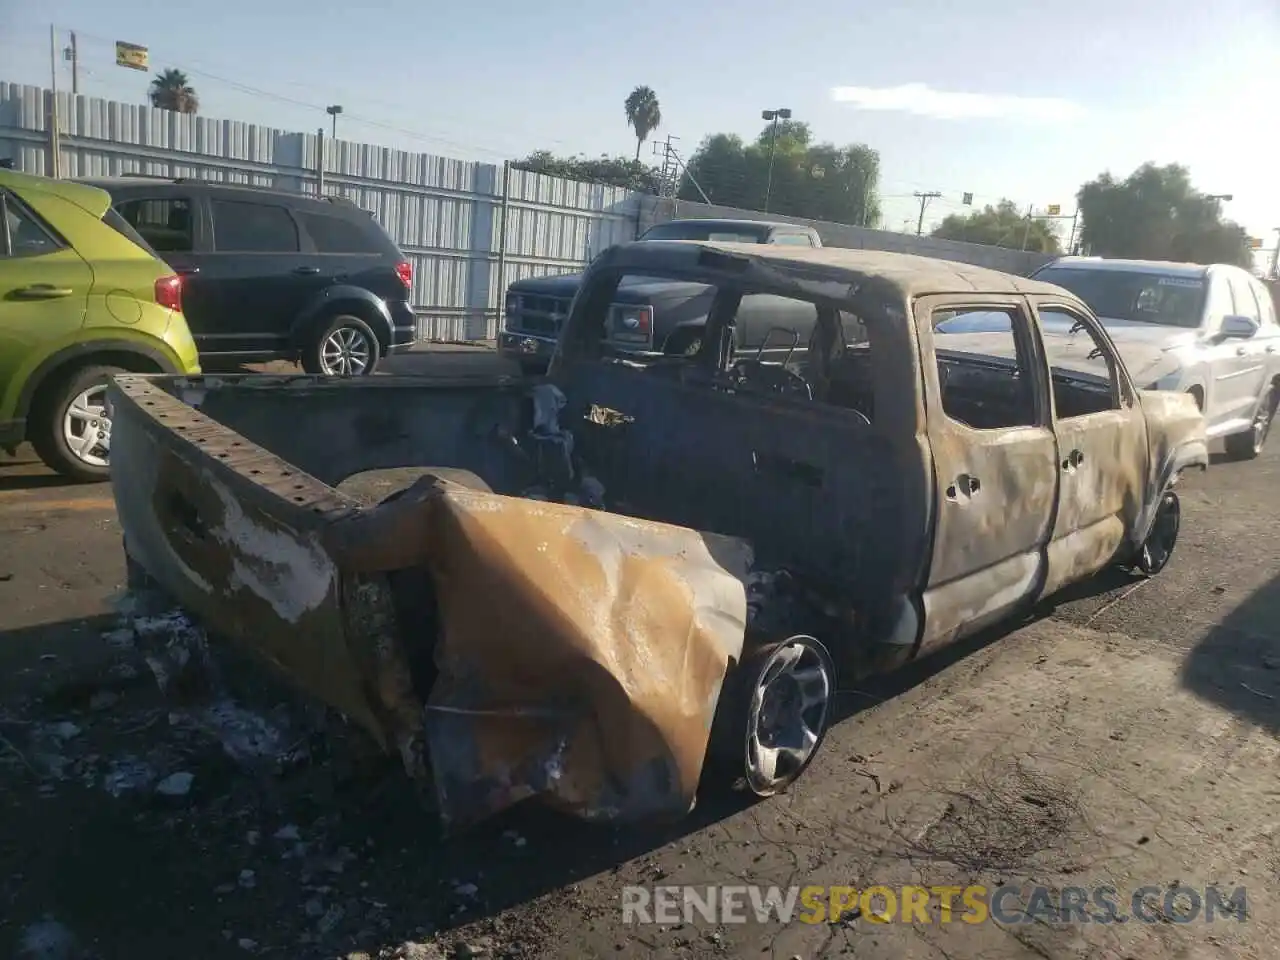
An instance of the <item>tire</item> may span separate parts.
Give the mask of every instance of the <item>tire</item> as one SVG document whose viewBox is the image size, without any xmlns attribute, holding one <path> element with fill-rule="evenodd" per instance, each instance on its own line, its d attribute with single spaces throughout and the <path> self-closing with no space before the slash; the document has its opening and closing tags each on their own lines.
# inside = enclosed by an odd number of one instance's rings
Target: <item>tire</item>
<svg viewBox="0 0 1280 960">
<path fill-rule="evenodd" d="M 29 439 L 41 460 L 59 474 L 80 482 L 102 481 L 109 477 L 110 412 L 105 395 L 107 384 L 112 376 L 129 372 L 122 368 L 96 365 L 79 368 L 59 378 L 42 391 L 32 411 Z"/>
<path fill-rule="evenodd" d="M 1155 576 L 1165 568 L 1172 556 L 1177 540 L 1180 527 L 1180 502 L 1176 493 L 1167 489 L 1162 496 L 1152 527 L 1147 539 L 1139 549 L 1135 563 L 1136 568 L 1149 577 Z"/>
<path fill-rule="evenodd" d="M 718 710 L 719 716 L 713 746 L 717 771 L 744 782 L 747 790 L 760 798 L 779 794 L 801 777 L 820 749 L 831 723 L 835 697 L 835 667 L 824 645 L 811 636 L 798 635 L 752 650 L 726 680 Z"/>
<path fill-rule="evenodd" d="M 1244 461 L 1256 459 L 1263 451 L 1276 410 L 1276 388 L 1272 384 L 1266 390 L 1260 400 L 1256 414 L 1249 430 L 1245 432 L 1227 436 L 1224 440 L 1225 451 L 1228 458 L 1235 461 Z"/>
<path fill-rule="evenodd" d="M 701 352 L 703 333 L 701 328 L 696 329 L 686 329 L 677 331 L 670 336 L 664 346 L 664 351 L 667 355 L 686 356 L 696 356 Z"/>
<path fill-rule="evenodd" d="M 381 357 L 381 347 L 375 334 L 364 321 L 353 315 L 339 315 L 332 318 L 304 347 L 301 353 L 301 363 L 306 373 L 327 376 L 366 376 L 374 372 Z"/>
</svg>

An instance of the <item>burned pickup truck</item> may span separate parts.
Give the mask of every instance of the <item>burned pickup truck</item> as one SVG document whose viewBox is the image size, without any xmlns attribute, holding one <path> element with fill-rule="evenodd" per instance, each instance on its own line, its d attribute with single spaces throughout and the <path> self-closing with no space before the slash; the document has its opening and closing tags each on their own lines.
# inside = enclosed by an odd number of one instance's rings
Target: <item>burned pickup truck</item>
<svg viewBox="0 0 1280 960">
<path fill-rule="evenodd" d="M 830 723 L 836 685 L 916 659 L 1117 563 L 1155 574 L 1169 561 L 1181 520 L 1174 484 L 1182 470 L 1208 464 L 1203 420 L 1190 397 L 1136 389 L 1107 334 L 1082 302 L 1060 288 L 971 266 L 880 252 L 658 241 L 611 247 L 588 270 L 545 380 L 487 379 L 118 376 L 113 387 L 112 481 L 133 583 L 161 590 L 214 637 L 248 646 L 309 693 L 360 725 L 433 790 L 442 819 L 455 827 L 535 795 L 585 818 L 622 820 L 690 811 L 708 759 L 762 797 L 795 781 L 813 758 Z M 687 356 L 638 356 L 610 345 L 604 325 L 618 285 L 634 275 L 708 284 L 714 291 L 702 349 Z M 738 305 L 756 292 L 812 304 L 818 322 L 802 350 L 776 364 L 731 351 Z M 985 333 L 939 333 L 942 322 L 976 312 L 1007 316 L 1009 324 Z M 1044 332 L 1060 314 L 1077 324 L 1068 340 Z"/>
</svg>

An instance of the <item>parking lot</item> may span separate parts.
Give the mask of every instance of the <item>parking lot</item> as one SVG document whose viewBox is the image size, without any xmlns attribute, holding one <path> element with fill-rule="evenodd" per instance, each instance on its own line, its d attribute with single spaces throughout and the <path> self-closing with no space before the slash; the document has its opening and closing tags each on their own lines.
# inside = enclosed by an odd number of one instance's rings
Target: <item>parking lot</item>
<svg viewBox="0 0 1280 960">
<path fill-rule="evenodd" d="M 1116 574 L 1071 591 L 1056 607 L 844 697 L 839 721 L 811 769 L 788 795 L 752 805 L 711 790 L 685 822 L 640 828 L 596 828 L 537 809 L 521 809 L 460 836 L 441 839 L 399 773 L 344 766 L 291 726 L 290 712 L 262 699 L 195 716 L 164 702 L 112 604 L 124 583 L 124 561 L 108 485 L 65 486 L 24 450 L 0 463 L 0 889 L 0 953 L 54 958 L 571 956 L 910 957 L 1270 957 L 1280 853 L 1276 846 L 1280 700 L 1280 451 L 1273 449 L 1254 463 L 1219 463 L 1184 482 L 1182 538 L 1170 567 L 1151 581 Z M 1123 905 L 1138 887 L 1247 889 L 1247 918 L 1188 919 L 1157 904 L 1153 923 L 953 923 L 880 924 L 854 910 L 833 924 L 622 923 L 621 888 L 670 884 L 850 885 L 1116 887 Z M 487 351 L 457 348 L 413 354 L 389 364 L 393 371 L 481 369 L 495 361 Z M 283 771 L 257 764 L 267 745 L 301 758 Z"/>
</svg>

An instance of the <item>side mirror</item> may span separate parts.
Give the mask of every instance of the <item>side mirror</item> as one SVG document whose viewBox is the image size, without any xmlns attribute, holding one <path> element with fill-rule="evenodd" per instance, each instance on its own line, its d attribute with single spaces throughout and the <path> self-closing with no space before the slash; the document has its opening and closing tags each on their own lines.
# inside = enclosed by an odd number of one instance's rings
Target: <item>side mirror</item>
<svg viewBox="0 0 1280 960">
<path fill-rule="evenodd" d="M 1252 318 L 1240 315 L 1229 315 L 1224 318 L 1220 330 L 1220 336 L 1224 339 L 1248 339 L 1253 337 L 1259 329 L 1259 323 Z"/>
</svg>

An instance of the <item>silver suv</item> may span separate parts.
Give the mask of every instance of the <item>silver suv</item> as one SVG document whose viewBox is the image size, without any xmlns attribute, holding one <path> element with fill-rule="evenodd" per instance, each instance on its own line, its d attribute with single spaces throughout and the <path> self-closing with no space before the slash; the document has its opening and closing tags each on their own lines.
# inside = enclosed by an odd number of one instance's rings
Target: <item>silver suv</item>
<svg viewBox="0 0 1280 960">
<path fill-rule="evenodd" d="M 1034 278 L 1061 286 L 1086 301 L 1107 329 L 1139 387 L 1192 393 L 1203 411 L 1209 438 L 1222 438 L 1229 458 L 1249 460 L 1261 454 L 1280 395 L 1280 332 L 1273 300 L 1265 284 L 1239 267 L 1224 264 L 1206 265 L 1064 256 L 1033 273 Z"/>
</svg>

